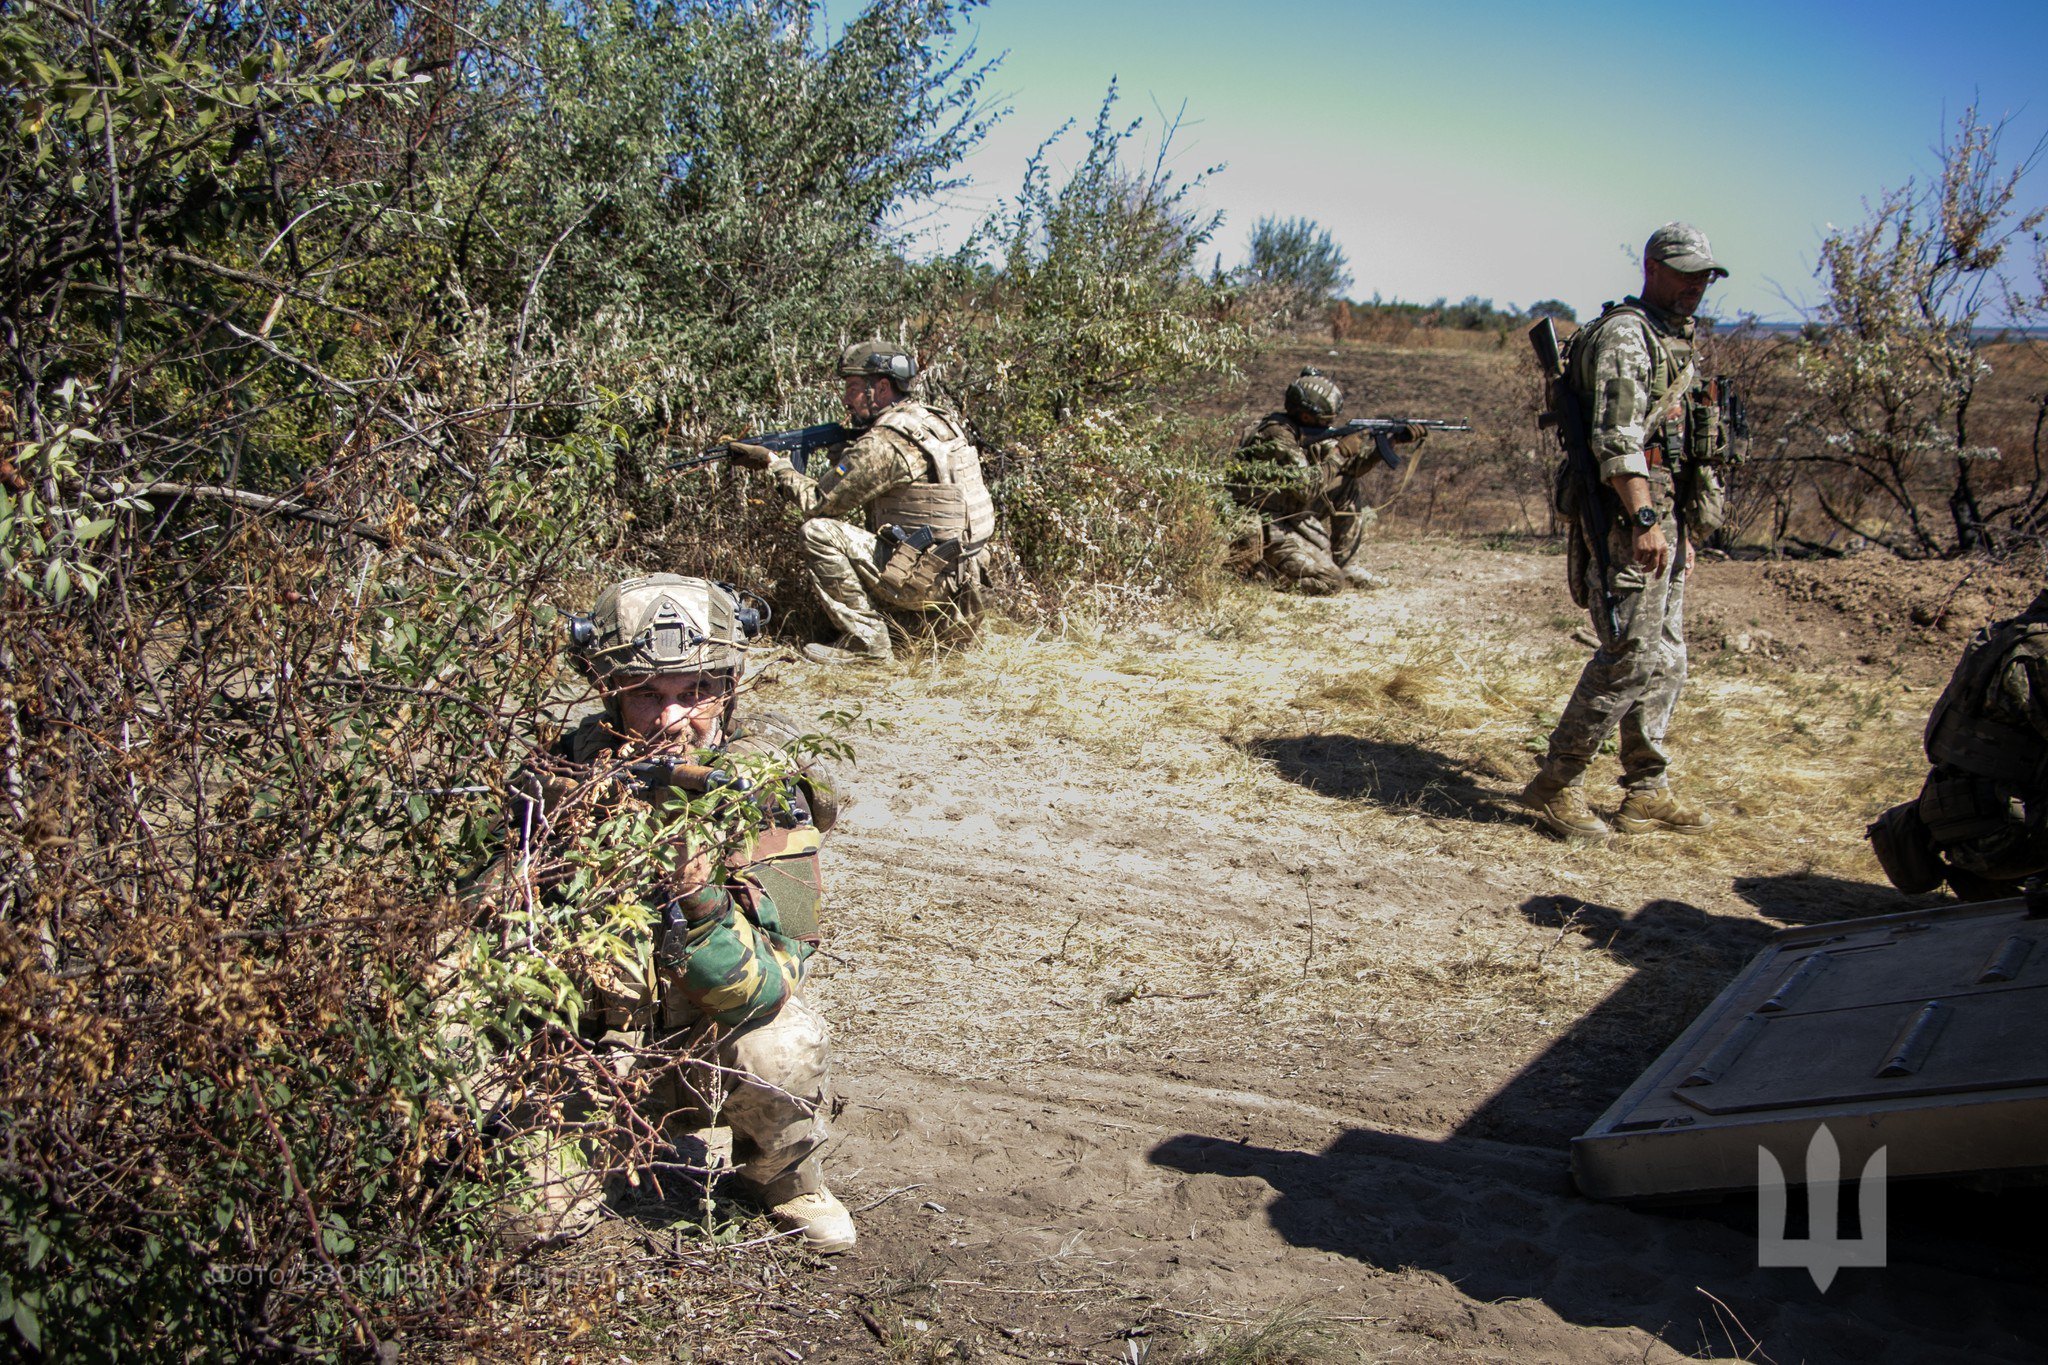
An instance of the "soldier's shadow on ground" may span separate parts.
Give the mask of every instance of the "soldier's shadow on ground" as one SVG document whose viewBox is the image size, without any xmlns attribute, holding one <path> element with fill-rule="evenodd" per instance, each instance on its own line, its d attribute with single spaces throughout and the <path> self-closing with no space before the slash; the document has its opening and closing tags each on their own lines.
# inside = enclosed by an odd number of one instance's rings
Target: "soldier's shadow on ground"
<svg viewBox="0 0 2048 1365">
<path fill-rule="evenodd" d="M 1341 734 L 1309 734 L 1237 741 L 1248 755 L 1271 763 L 1282 778 L 1325 796 L 1342 800 L 1364 800 L 1383 806 L 1413 809 L 1432 816 L 1487 823 L 1522 819 L 1507 802 L 1514 793 L 1484 784 L 1482 776 L 1439 753 L 1413 744 L 1369 740 Z"/>
<path fill-rule="evenodd" d="M 1634 968 L 1624 983 L 1506 1082 L 1447 1137 L 1437 1141 L 1355 1127 L 1318 1152 L 1288 1151 L 1192 1133 L 1171 1138 L 1151 1151 L 1153 1163 L 1192 1174 L 1264 1181 L 1274 1191 L 1265 1217 L 1291 1245 L 1344 1255 L 1389 1270 L 1416 1267 L 1441 1273 L 1471 1300 L 1537 1299 L 1573 1323 L 1641 1326 L 1681 1352 L 1806 1361 L 1948 1358 L 2030 1360 L 2048 1328 L 2048 1305 L 2037 1290 L 2048 1259 L 2009 1211 L 2015 1201 L 2032 1227 L 2048 1209 L 2048 1194 L 1980 1194 L 1948 1183 L 1895 1193 L 1890 1220 L 1890 1269 L 1847 1269 L 1824 1296 L 1801 1269 L 1759 1269 L 1753 1196 L 1648 1212 L 1598 1203 L 1575 1194 L 1569 1176 L 1569 1145 L 1723 988 L 1773 930 L 1748 916 L 1715 915 L 1680 900 L 1652 900 L 1633 913 L 1567 896 L 1538 896 L 1519 907 L 1532 924 L 1557 930 L 1559 950 L 1604 952 Z M 1824 921 L 1868 912 L 1860 903 L 1809 916 Z M 1701 1290 L 1727 1301 L 1731 1314 L 1719 1312 Z"/>
</svg>

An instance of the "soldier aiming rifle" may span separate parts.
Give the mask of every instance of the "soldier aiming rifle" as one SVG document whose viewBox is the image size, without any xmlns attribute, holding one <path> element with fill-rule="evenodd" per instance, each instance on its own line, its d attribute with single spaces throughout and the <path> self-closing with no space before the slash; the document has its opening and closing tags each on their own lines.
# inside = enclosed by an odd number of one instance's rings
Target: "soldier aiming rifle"
<svg viewBox="0 0 2048 1365">
<path fill-rule="evenodd" d="M 1345 398 L 1341 387 L 1311 367 L 1304 370 L 1286 389 L 1283 411 L 1267 414 L 1240 445 L 1226 480 L 1232 497 L 1242 507 L 1260 516 L 1257 573 L 1296 591 L 1317 595 L 1385 586 L 1385 581 L 1354 562 L 1366 528 L 1377 520 L 1364 495 L 1364 477 L 1379 463 L 1397 471 L 1403 464 L 1393 445 L 1420 442 L 1431 431 L 1470 431 L 1469 425 L 1432 419 L 1364 418 L 1338 423 Z"/>
</svg>

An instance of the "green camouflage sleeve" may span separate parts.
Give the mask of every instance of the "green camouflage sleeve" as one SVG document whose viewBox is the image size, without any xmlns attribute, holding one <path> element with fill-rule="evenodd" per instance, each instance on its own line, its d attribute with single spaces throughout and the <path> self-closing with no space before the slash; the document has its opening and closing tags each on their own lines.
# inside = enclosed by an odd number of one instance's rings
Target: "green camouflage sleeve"
<svg viewBox="0 0 2048 1365">
<path fill-rule="evenodd" d="M 721 888 L 709 891 L 724 904 L 716 913 L 691 923 L 675 923 L 665 933 L 662 952 L 664 973 L 670 983 L 697 1011 L 723 1027 L 734 1027 L 776 1011 L 800 980 L 800 958 L 793 946 L 752 922 Z"/>
<path fill-rule="evenodd" d="M 884 431 L 869 430 L 842 448 L 833 466 L 840 476 L 828 491 L 821 492 L 818 481 L 784 468 L 777 475 L 783 494 L 793 503 L 803 519 L 822 518 L 848 519 L 885 491 L 914 482 L 923 471 L 924 456 L 915 446 Z"/>
<path fill-rule="evenodd" d="M 1581 395 L 1590 418 L 1589 444 L 1604 482 L 1629 474 L 1647 478 L 1650 470 L 1644 452 L 1651 403 L 1650 386 L 1653 361 L 1644 327 L 1630 317 L 1603 324 L 1592 338 L 1592 348 L 1579 370 Z"/>
</svg>

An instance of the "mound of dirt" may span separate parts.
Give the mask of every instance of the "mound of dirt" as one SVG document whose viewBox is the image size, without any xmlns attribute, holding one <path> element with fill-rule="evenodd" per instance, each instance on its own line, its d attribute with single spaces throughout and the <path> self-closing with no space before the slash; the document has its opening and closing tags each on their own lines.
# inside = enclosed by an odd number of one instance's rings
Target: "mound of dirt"
<svg viewBox="0 0 2048 1365">
<path fill-rule="evenodd" d="M 1874 551 L 1833 560 L 1783 562 L 1767 567 L 1763 576 L 1793 601 L 1821 605 L 1849 617 L 1886 636 L 1901 637 L 1930 647 L 1952 652 L 1957 641 L 1987 622 L 2019 614 L 2042 587 L 2039 575 L 1978 560 L 1964 562 L 1907 560 Z"/>
</svg>

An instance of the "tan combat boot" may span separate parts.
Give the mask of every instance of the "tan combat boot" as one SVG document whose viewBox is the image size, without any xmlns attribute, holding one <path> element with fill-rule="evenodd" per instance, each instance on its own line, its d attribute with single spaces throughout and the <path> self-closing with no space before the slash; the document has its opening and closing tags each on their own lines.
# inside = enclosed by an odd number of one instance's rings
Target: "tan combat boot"
<svg viewBox="0 0 2048 1365">
<path fill-rule="evenodd" d="M 1668 788 L 1628 790 L 1613 823 L 1622 832 L 1636 834 L 1670 831 L 1688 833 L 1700 832 L 1712 826 L 1711 816 L 1701 807 L 1685 803 L 1673 796 Z"/>
<path fill-rule="evenodd" d="M 1586 805 L 1582 787 L 1575 784 L 1562 784 L 1540 774 L 1519 794 L 1520 801 L 1531 813 L 1539 825 L 1568 840 L 1603 841 L 1612 835 L 1611 827 Z"/>
<path fill-rule="evenodd" d="M 1373 573 L 1356 564 L 1345 565 L 1342 572 L 1346 582 L 1353 590 L 1370 591 L 1385 589 L 1390 586 L 1390 580 L 1382 576 Z"/>
<path fill-rule="evenodd" d="M 820 1255 L 838 1254 L 852 1249 L 858 1238 L 850 1213 L 828 1189 L 822 1187 L 813 1192 L 801 1194 L 773 1206 L 770 1217 L 781 1227 L 796 1232 L 809 1250 Z"/>
<path fill-rule="evenodd" d="M 801 650 L 803 657 L 811 662 L 830 666 L 856 664 L 887 664 L 893 662 L 893 652 L 885 636 L 879 650 L 869 648 L 852 636 L 842 636 L 832 644 L 815 643 L 807 644 Z"/>
</svg>

